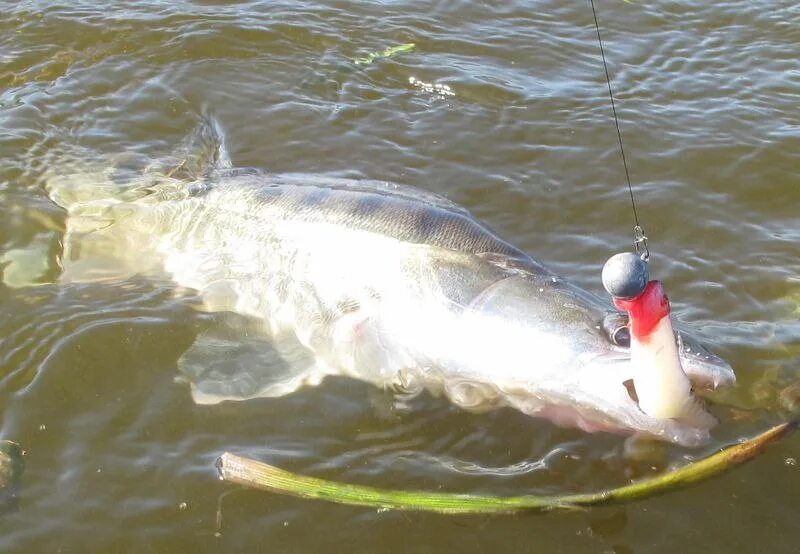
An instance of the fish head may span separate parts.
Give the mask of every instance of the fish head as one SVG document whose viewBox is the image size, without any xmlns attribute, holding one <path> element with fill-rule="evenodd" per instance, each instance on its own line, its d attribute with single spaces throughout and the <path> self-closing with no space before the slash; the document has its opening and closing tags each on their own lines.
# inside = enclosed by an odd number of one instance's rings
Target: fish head
<svg viewBox="0 0 800 554">
<path fill-rule="evenodd" d="M 577 427 L 589 431 L 599 430 L 628 433 L 641 433 L 684 445 L 696 445 L 705 442 L 716 421 L 698 402 L 687 410 L 686 418 L 654 418 L 641 410 L 632 381 L 635 371 L 631 357 L 631 340 L 626 313 L 617 311 L 600 298 L 555 276 L 515 276 L 493 284 L 471 306 L 494 323 L 494 340 L 505 352 L 499 355 L 504 369 L 494 369 L 507 403 L 526 413 L 545 417 L 563 426 Z M 735 380 L 731 366 L 706 348 L 690 334 L 681 330 L 674 335 L 682 366 L 694 389 L 710 389 L 731 385 Z"/>
<path fill-rule="evenodd" d="M 627 331 L 627 313 L 610 312 L 603 317 L 602 331 L 608 342 L 614 344 L 613 352 L 604 352 L 589 359 L 583 368 L 583 406 L 601 412 L 630 430 L 656 436 L 669 441 L 689 446 L 700 445 L 709 439 L 709 430 L 719 422 L 706 409 L 695 393 L 702 390 L 712 390 L 733 385 L 735 381 L 735 375 L 730 365 L 720 357 L 712 353 L 695 337 L 685 330 L 667 331 L 667 337 L 672 333 L 679 365 L 676 371 L 683 372 L 692 389 L 673 397 L 669 384 L 659 385 L 658 391 L 664 390 L 665 397 L 655 402 L 674 402 L 679 411 L 674 417 L 655 417 L 652 411 L 645 409 L 645 397 L 640 396 L 637 389 L 643 376 L 646 384 L 658 369 L 648 364 L 641 368 L 642 358 L 632 355 L 630 335 Z M 623 383 L 628 398 L 620 394 L 619 381 Z M 667 338 L 664 346 L 651 345 L 650 348 L 669 348 Z M 649 393 L 645 388 L 641 394 Z M 659 377 L 653 377 L 658 384 Z"/>
</svg>

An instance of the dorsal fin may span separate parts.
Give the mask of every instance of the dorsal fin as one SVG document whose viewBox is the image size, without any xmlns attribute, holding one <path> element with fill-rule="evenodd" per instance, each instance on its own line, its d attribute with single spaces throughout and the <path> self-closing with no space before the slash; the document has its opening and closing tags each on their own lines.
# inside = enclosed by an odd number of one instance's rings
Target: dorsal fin
<svg viewBox="0 0 800 554">
<path fill-rule="evenodd" d="M 220 126 L 215 119 L 205 112 L 194 131 L 185 137 L 181 143 L 169 157 L 159 162 L 157 166 L 148 168 L 148 172 L 156 172 L 173 179 L 191 181 L 197 180 L 215 170 L 220 169 L 231 168 L 232 164 L 224 143 L 224 134 Z"/>
<path fill-rule="evenodd" d="M 182 140 L 177 148 L 169 155 L 153 162 L 145 168 L 138 164 L 128 167 L 120 164 L 120 157 L 94 161 L 89 154 L 84 160 L 79 156 L 68 157 L 45 172 L 45 187 L 51 199 L 71 214 L 79 207 L 92 202 L 101 202 L 109 204 L 134 201 L 158 190 L 162 192 L 183 191 L 185 181 L 195 181 L 212 172 L 231 167 L 231 161 L 224 144 L 224 135 L 218 122 L 205 113 L 194 130 Z"/>
</svg>

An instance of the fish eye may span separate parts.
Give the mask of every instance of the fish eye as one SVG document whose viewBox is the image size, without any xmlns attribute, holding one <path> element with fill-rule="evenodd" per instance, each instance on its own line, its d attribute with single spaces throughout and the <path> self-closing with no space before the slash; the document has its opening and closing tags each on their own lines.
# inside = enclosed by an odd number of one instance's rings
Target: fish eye
<svg viewBox="0 0 800 554">
<path fill-rule="evenodd" d="M 618 327 L 611 335 L 612 340 L 617 346 L 626 347 L 630 347 L 630 333 L 628 327 Z"/>
<path fill-rule="evenodd" d="M 630 347 L 630 333 L 627 326 L 628 322 L 628 318 L 627 314 L 619 313 L 608 313 L 603 320 L 603 328 L 610 342 L 617 346 L 624 347 Z"/>
</svg>

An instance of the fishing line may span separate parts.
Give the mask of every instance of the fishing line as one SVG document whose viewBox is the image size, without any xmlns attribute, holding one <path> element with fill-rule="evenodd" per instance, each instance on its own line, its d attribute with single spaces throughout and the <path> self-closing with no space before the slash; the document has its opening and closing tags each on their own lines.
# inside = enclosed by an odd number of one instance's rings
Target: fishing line
<svg viewBox="0 0 800 554">
<path fill-rule="evenodd" d="M 643 229 L 639 221 L 626 158 L 620 126 L 611 85 L 611 81 L 601 36 L 600 28 L 594 2 L 594 0 L 589 0 L 592 11 L 599 44 L 602 61 L 604 67 L 608 90 L 615 124 L 628 188 L 635 222 L 634 230 L 634 245 L 637 253 L 641 254 L 643 260 L 647 261 L 650 256 L 646 237 Z M 643 248 L 644 252 L 640 252 Z"/>
</svg>

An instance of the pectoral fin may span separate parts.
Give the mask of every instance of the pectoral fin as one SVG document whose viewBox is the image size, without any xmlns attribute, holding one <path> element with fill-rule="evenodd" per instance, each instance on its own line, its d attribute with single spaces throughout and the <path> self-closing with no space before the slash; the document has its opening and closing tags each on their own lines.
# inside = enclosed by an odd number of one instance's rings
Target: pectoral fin
<svg viewBox="0 0 800 554">
<path fill-rule="evenodd" d="M 231 313 L 221 313 L 212 315 L 211 325 L 198 335 L 194 343 L 178 361 L 178 370 L 190 383 L 193 400 L 198 404 L 214 404 L 227 400 L 243 400 L 262 397 L 276 397 L 290 393 L 305 385 L 317 385 L 326 373 L 319 369 L 314 354 L 293 336 L 269 337 L 255 320 Z"/>
</svg>

